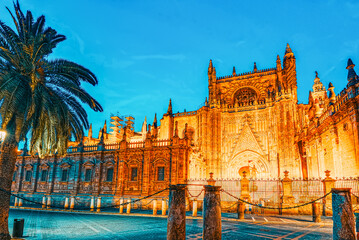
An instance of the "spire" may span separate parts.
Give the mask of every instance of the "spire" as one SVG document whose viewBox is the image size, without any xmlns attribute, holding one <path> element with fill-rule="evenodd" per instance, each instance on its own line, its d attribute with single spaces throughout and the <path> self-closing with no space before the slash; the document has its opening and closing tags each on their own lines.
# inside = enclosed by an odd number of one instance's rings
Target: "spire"
<svg viewBox="0 0 359 240">
<path fill-rule="evenodd" d="M 254 62 L 254 67 L 253 72 L 257 72 L 257 69 L 256 62 Z"/>
<path fill-rule="evenodd" d="M 169 101 L 169 104 L 167 112 L 168 115 L 172 115 L 172 107 L 171 98 Z"/>
<path fill-rule="evenodd" d="M 25 136 L 23 149 L 22 156 L 24 156 L 28 155 L 28 148 L 27 141 L 27 137 Z"/>
<path fill-rule="evenodd" d="M 107 133 L 107 126 L 106 119 L 103 127 L 104 133 Z"/>
<path fill-rule="evenodd" d="M 147 122 L 146 115 L 142 126 L 141 132 L 143 133 L 146 133 L 147 131 Z"/>
<path fill-rule="evenodd" d="M 356 84 L 358 81 L 358 77 L 354 69 L 355 65 L 351 59 L 349 58 L 348 60 L 346 69 L 348 70 L 348 76 L 347 78 L 348 82 L 347 87 L 349 87 Z"/>
<path fill-rule="evenodd" d="M 207 97 L 206 96 L 205 102 L 205 106 L 208 107 L 209 106 Z"/>
<path fill-rule="evenodd" d="M 282 70 L 281 61 L 279 55 L 277 55 L 276 66 L 276 67 L 278 71 Z"/>
<path fill-rule="evenodd" d="M 336 95 L 334 91 L 334 87 L 332 83 L 330 81 L 328 88 L 329 94 L 329 98 L 330 104 L 334 104 L 336 99 L 335 100 Z"/>
<path fill-rule="evenodd" d="M 124 126 L 123 128 L 123 132 L 122 141 L 126 141 L 127 139 L 127 126 Z"/>
<path fill-rule="evenodd" d="M 285 54 L 289 53 L 293 53 L 290 47 L 289 43 L 287 43 L 286 47 Z"/>
<path fill-rule="evenodd" d="M 154 128 L 157 128 L 157 116 L 155 112 L 155 115 L 153 125 Z"/>
<path fill-rule="evenodd" d="M 89 138 L 92 138 L 93 132 L 92 127 L 92 123 L 91 123 L 89 128 L 88 135 Z"/>
<path fill-rule="evenodd" d="M 315 75 L 316 75 L 314 80 L 313 91 L 314 92 L 325 91 L 325 87 L 324 86 L 320 80 L 319 76 L 318 78 L 318 73 L 319 72 L 315 71 Z"/>
<path fill-rule="evenodd" d="M 232 75 L 235 76 L 236 75 L 236 71 L 234 66 L 233 65 L 233 70 Z"/>
<path fill-rule="evenodd" d="M 101 136 L 99 144 L 103 144 L 104 142 L 104 129 L 102 128 L 101 132 Z"/>
<path fill-rule="evenodd" d="M 211 58 L 210 60 L 208 70 L 208 74 L 211 74 L 213 70 L 213 66 Z"/>
</svg>

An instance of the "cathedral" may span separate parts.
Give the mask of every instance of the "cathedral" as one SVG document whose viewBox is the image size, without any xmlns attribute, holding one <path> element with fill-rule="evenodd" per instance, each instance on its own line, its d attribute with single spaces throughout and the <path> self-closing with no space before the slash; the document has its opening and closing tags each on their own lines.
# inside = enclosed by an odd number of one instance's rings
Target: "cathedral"
<svg viewBox="0 0 359 240">
<path fill-rule="evenodd" d="M 257 69 L 256 64 L 251 72 L 239 73 L 233 67 L 233 72 L 226 76 L 217 76 L 214 64 L 210 60 L 208 70 L 208 97 L 202 107 L 194 111 L 173 113 L 171 99 L 167 111 L 158 122 L 156 115 L 152 124 L 144 120 L 141 131 L 136 132 L 134 128 L 134 116 L 112 116 L 108 127 L 106 123 L 95 138 L 91 128 L 81 142 L 70 142 L 66 156 L 48 156 L 41 159 L 37 156 L 29 156 L 26 144 L 17 159 L 12 188 L 15 193 L 64 194 L 82 195 L 91 194 L 107 194 L 111 196 L 145 196 L 162 189 L 170 184 L 185 183 L 190 179 L 201 179 L 208 178 L 210 173 L 214 173 L 214 178 L 227 179 L 241 179 L 244 171 L 248 177 L 258 179 L 283 178 L 283 172 L 288 171 L 291 177 L 306 179 L 317 177 L 325 178 L 325 171 L 330 170 L 332 177 L 359 177 L 359 168 L 358 93 L 359 81 L 352 60 L 348 60 L 347 87 L 336 96 L 332 82 L 327 88 L 322 83 L 317 72 L 310 92 L 308 104 L 298 104 L 297 93 L 296 58 L 288 44 L 282 58 L 278 55 L 273 68 L 265 69 Z"/>
</svg>

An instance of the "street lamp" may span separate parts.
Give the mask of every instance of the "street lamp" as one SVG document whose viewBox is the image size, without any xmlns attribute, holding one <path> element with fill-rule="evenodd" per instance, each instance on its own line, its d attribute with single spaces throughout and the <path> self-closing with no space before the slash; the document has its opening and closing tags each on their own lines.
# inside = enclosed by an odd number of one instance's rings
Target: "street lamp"
<svg viewBox="0 0 359 240">
<path fill-rule="evenodd" d="M 5 139 L 6 135 L 6 131 L 1 129 L 0 130 L 0 143 L 2 143 Z"/>
</svg>

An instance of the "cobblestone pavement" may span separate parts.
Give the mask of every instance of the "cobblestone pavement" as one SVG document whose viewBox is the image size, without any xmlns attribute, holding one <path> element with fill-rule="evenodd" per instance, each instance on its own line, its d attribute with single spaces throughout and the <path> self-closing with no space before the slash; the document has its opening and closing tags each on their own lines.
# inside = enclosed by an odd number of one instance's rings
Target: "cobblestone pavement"
<svg viewBox="0 0 359 240">
<path fill-rule="evenodd" d="M 10 232 L 12 232 L 13 219 L 18 218 L 25 218 L 24 238 L 29 240 L 38 239 L 75 239 L 79 240 L 104 239 L 116 239 L 123 240 L 127 239 L 146 240 L 157 240 L 166 239 L 167 219 L 163 217 L 137 216 L 106 214 L 96 214 L 29 210 L 11 209 L 9 220 Z M 222 221 L 222 240 L 249 239 L 247 240 L 263 239 L 332 239 L 332 223 L 331 218 L 324 218 L 322 223 L 316 223 L 310 222 L 311 216 L 269 216 L 247 215 L 245 220 L 238 220 L 230 219 L 231 215 L 227 214 Z M 192 219 L 187 219 L 186 224 L 187 239 L 202 239 L 202 220 L 197 218 Z"/>
</svg>

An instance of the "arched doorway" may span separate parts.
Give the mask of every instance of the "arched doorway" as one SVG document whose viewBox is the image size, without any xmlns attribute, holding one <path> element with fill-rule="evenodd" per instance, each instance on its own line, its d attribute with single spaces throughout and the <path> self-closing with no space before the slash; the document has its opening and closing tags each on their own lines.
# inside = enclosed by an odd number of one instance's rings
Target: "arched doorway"
<svg viewBox="0 0 359 240">
<path fill-rule="evenodd" d="M 243 178 L 243 171 L 245 171 L 248 178 L 265 178 L 269 177 L 269 167 L 264 157 L 258 153 L 250 150 L 246 150 L 234 156 L 232 160 L 228 163 L 227 168 L 227 178 Z"/>
</svg>

